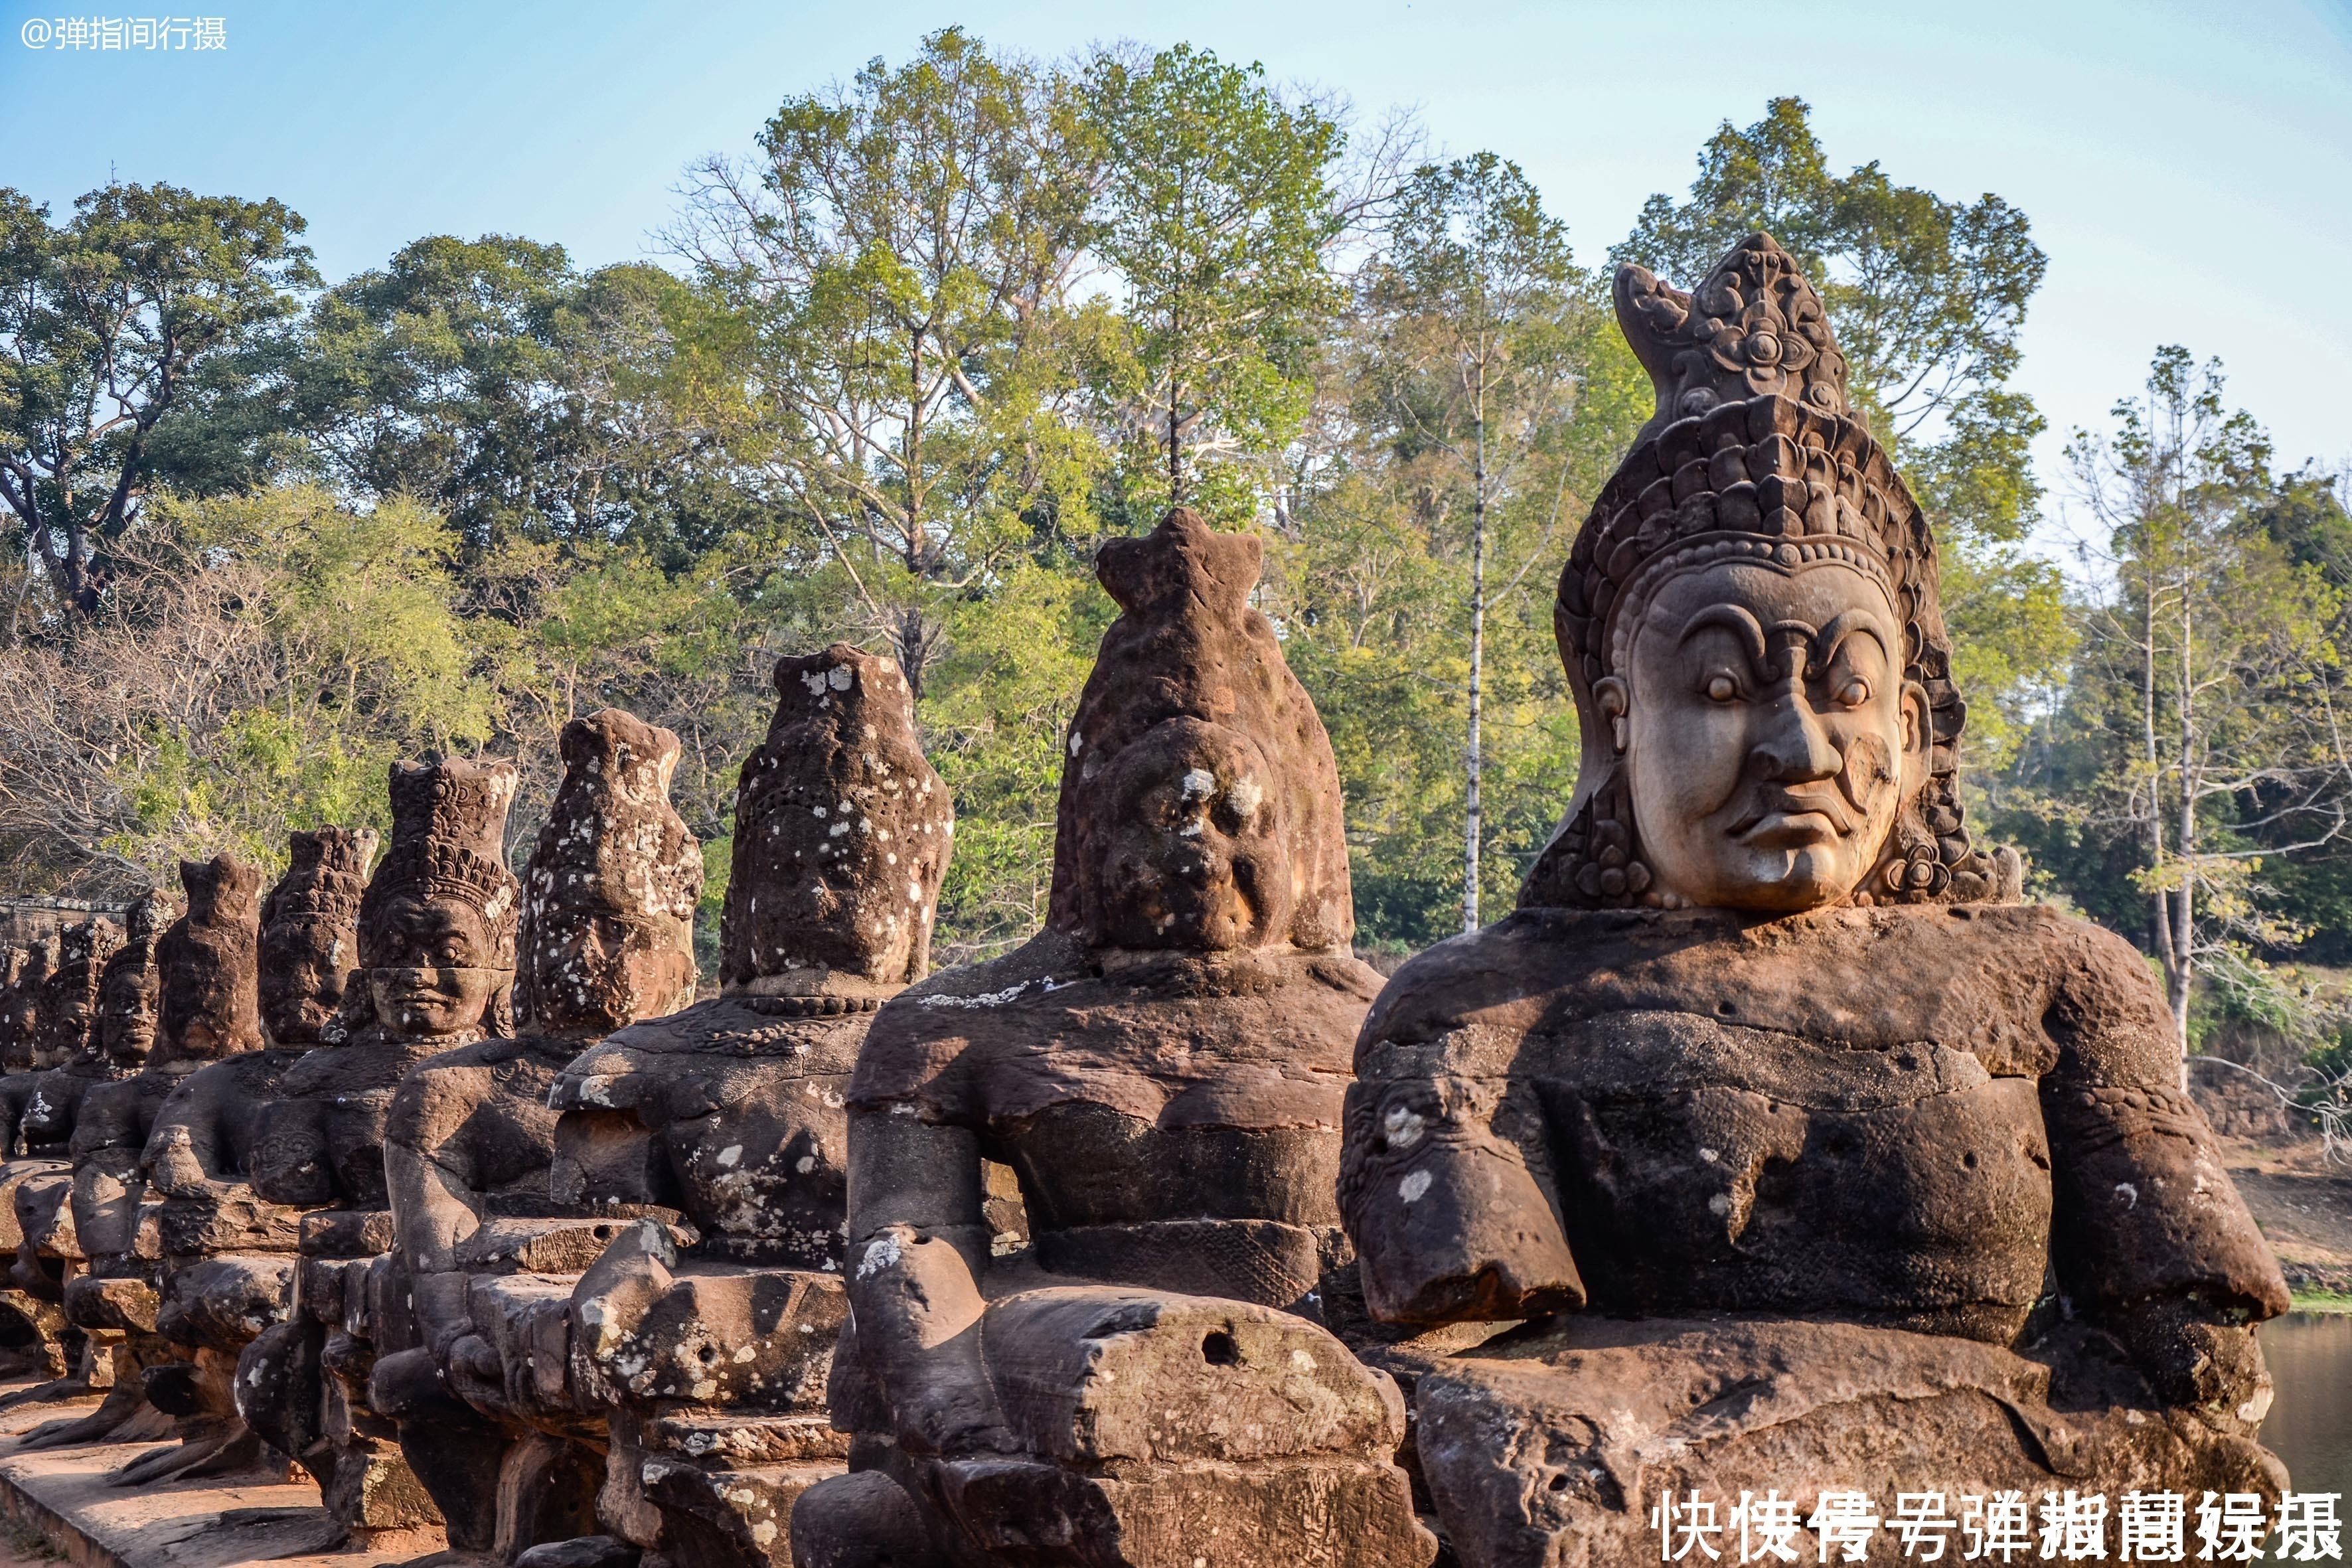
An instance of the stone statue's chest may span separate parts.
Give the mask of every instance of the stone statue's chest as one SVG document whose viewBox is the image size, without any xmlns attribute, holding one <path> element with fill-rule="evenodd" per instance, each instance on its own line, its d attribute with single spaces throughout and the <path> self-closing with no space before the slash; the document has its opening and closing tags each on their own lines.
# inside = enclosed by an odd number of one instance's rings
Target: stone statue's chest
<svg viewBox="0 0 2352 1568">
<path fill-rule="evenodd" d="M 989 1129 L 996 1152 L 1019 1173 L 1032 1226 L 1046 1229 L 1192 1219 L 1268 1220 L 1309 1226 L 1336 1226 L 1339 1133 L 1336 1125 L 1244 1126 L 1159 1124 L 1096 1102 L 1063 1101 L 1022 1117 L 992 1118 Z"/>
<path fill-rule="evenodd" d="M 1867 1050 L 1675 1012 L 1611 1015 L 1530 1038 L 1520 1063 L 1545 1122 L 1569 1237 L 1596 1308 L 1653 1313 L 1694 1310 L 1838 1313 L 1996 1342 L 2012 1339 L 2044 1283 L 2051 1205 L 2048 1145 L 2033 1079 L 1991 1077 L 1969 1052 L 1927 1042 Z"/>
<path fill-rule="evenodd" d="M 846 1075 L 779 1071 L 730 1078 L 719 1093 L 675 1109 L 697 1112 L 668 1121 L 660 1131 L 681 1208 L 702 1233 L 704 1256 L 796 1268 L 838 1266 L 846 1211 Z"/>
</svg>

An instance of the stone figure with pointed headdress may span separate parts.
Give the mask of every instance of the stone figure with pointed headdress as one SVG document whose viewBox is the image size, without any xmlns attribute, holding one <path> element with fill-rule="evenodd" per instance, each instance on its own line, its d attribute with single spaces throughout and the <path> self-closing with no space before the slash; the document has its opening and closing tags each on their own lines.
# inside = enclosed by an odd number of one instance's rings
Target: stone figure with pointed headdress
<svg viewBox="0 0 2352 1568">
<path fill-rule="evenodd" d="M 595 1500 L 604 1479 L 604 1422 L 570 1399 L 563 1346 L 541 1347 L 552 1397 L 538 1394 L 540 1363 L 526 1352 L 509 1372 L 501 1352 L 509 1327 L 537 1313 L 561 1323 L 574 1279 L 629 1221 L 629 1213 L 552 1201 L 550 1177 L 558 1117 L 548 1098 L 556 1078 L 584 1047 L 640 1019 L 671 1014 L 694 1000 L 693 920 L 704 877 L 699 847 L 668 800 L 679 738 L 614 708 L 570 721 L 560 738 L 565 773 L 523 876 L 516 996 L 519 1033 L 446 1052 L 410 1070 L 393 1098 L 383 1146 L 395 1244 L 369 1402 L 398 1425 L 403 1454 L 440 1510 L 451 1548 L 511 1557 L 535 1544 L 596 1534 Z"/>
<path fill-rule="evenodd" d="M 1379 979 L 1349 952 L 1353 919 L 1337 773 L 1328 736 L 1267 621 L 1247 604 L 1261 567 L 1257 539 L 1218 532 L 1180 508 L 1146 538 L 1105 545 L 1097 573 L 1119 607 L 1066 732 L 1047 928 L 1018 952 L 915 985 L 881 1011 L 850 1093 L 850 1287 L 856 1343 L 834 1374 L 834 1419 L 858 1435 L 851 1474 L 810 1493 L 793 1517 L 803 1563 L 1273 1563 L 1423 1568 L 1435 1552 L 1392 1457 L 1405 1431 L 1401 1393 L 1331 1332 L 1353 1290 L 1333 1187 L 1349 1049 Z M 1025 1206 L 1031 1245 L 1003 1257 L 985 1215 L 984 1164 L 1010 1166 Z"/>
<path fill-rule="evenodd" d="M 1416 1449 L 1441 1521 L 1465 1568 L 1632 1561 L 1656 1555 L 1662 1500 L 1778 1492 L 1807 1511 L 1825 1487 L 1893 1501 L 1895 1491 L 2276 1492 L 2284 1477 L 2254 1436 L 2271 1393 L 2252 1327 L 2286 1306 L 2284 1286 L 2181 1084 L 2181 1043 L 2145 963 L 2125 941 L 2018 897 L 2016 860 L 1971 841 L 1957 782 L 1965 708 L 1952 683 L 1929 525 L 1854 406 L 1822 304 L 1786 251 L 1761 233 L 1743 239 L 1691 295 L 1628 267 L 1616 279 L 1619 321 L 1657 384 L 1660 408 L 1596 501 L 1559 582 L 1557 636 L 1583 726 L 1582 772 L 1561 828 L 1533 866 L 1513 915 L 1421 953 L 1386 986 L 1359 1045 L 1339 1189 L 1372 1311 L 1399 1323 L 1527 1321 L 1418 1380 Z"/>
</svg>

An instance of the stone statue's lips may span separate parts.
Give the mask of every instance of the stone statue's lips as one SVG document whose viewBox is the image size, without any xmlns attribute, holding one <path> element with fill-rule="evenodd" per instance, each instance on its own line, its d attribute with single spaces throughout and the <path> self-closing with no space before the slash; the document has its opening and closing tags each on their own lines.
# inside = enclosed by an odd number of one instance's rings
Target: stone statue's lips
<svg viewBox="0 0 2352 1568">
<path fill-rule="evenodd" d="M 1759 844 L 1807 843 L 1853 833 L 1856 822 L 1833 785 L 1824 783 L 1816 786 L 1765 785 L 1757 791 L 1753 805 L 1729 828 L 1730 835 Z"/>
</svg>

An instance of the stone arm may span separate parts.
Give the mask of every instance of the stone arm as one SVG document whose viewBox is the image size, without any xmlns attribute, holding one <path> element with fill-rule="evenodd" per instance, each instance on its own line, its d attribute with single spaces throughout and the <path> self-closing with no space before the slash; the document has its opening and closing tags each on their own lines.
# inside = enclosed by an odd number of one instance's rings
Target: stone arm
<svg viewBox="0 0 2352 1568">
<path fill-rule="evenodd" d="M 992 1387 L 978 1331 L 986 1305 L 980 1283 L 990 1256 L 992 1234 L 983 1215 L 983 1173 L 977 1135 L 970 1130 L 925 1121 L 907 1104 L 852 1108 L 849 1130 L 849 1205 L 848 1288 L 859 1355 L 890 1411 L 898 1441 L 908 1453 L 951 1455 L 1014 1447 Z"/>
<path fill-rule="evenodd" d="M 2109 933 L 2085 929 L 2062 967 L 2042 1025 L 2059 1051 L 2040 1089 L 2052 1162 L 2053 1261 L 2060 1287 L 2078 1307 L 2118 1334 L 2165 1398 L 2220 1415 L 2259 1420 L 2259 1392 L 2265 1381 L 2252 1326 L 2285 1310 L 2290 1301 L 2275 1259 L 2234 1190 L 2208 1125 L 2181 1086 L 2181 1057 L 2170 1014 L 2137 952 Z"/>
<path fill-rule="evenodd" d="M 1426 1071 L 1421 1064 L 1400 1063 L 1406 1074 L 1391 1078 L 1362 1077 L 1347 1090 L 1339 1195 L 1346 1228 L 1359 1253 L 1368 1307 L 1382 1321 L 1409 1324 L 1521 1320 L 1583 1308 L 1587 1300 L 1548 1172 L 1530 1165 L 1529 1150 L 1542 1162 L 1545 1145 L 1539 1114 L 1499 1079 Z M 1359 1059 L 1375 1072 L 1386 1051 L 1377 1043 Z"/>
<path fill-rule="evenodd" d="M 388 1114 L 383 1144 L 384 1167 L 400 1268 L 409 1279 L 419 1339 L 439 1359 L 446 1357 L 448 1343 L 472 1329 L 467 1300 L 469 1274 L 459 1267 L 458 1245 L 480 1228 L 485 1210 L 471 1171 L 467 1142 L 458 1129 L 470 1105 L 489 1090 L 488 1069 L 425 1068 L 411 1071 L 395 1092 Z"/>
</svg>

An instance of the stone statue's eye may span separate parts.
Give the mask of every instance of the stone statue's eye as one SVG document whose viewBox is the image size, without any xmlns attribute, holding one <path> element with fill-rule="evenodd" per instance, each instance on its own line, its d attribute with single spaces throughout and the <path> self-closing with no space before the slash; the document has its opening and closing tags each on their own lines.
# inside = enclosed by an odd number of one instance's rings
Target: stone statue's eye
<svg viewBox="0 0 2352 1568">
<path fill-rule="evenodd" d="M 1837 688 L 1836 699 L 1842 705 L 1849 709 L 1858 708 L 1867 701 L 1870 695 L 1870 689 L 1867 683 L 1860 678 L 1852 678 Z"/>
<path fill-rule="evenodd" d="M 1727 674 L 1717 674 L 1710 679 L 1706 689 L 1706 694 L 1710 700 L 1718 703 L 1728 703 L 1738 695 L 1737 683 Z"/>
</svg>

